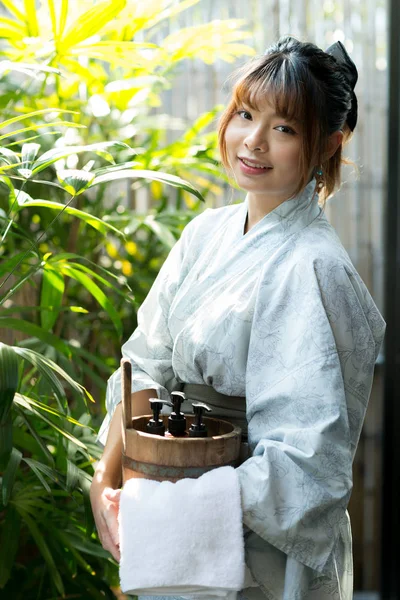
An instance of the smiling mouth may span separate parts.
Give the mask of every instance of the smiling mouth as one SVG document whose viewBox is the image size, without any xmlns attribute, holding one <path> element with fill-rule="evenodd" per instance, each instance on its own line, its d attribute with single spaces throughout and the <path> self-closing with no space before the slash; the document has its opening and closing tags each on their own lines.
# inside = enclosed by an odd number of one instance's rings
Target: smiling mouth
<svg viewBox="0 0 400 600">
<path fill-rule="evenodd" d="M 238 157 L 241 162 L 248 167 L 256 169 L 265 170 L 271 169 L 273 167 L 271 167 L 254 162 L 251 161 L 241 157 Z"/>
</svg>

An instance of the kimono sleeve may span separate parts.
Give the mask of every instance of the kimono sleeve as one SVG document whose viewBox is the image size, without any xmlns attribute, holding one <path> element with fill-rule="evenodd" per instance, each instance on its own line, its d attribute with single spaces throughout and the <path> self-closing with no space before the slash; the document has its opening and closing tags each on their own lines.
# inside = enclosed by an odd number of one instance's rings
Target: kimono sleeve
<svg viewBox="0 0 400 600">
<path fill-rule="evenodd" d="M 303 564 L 322 573 L 326 570 L 348 503 L 352 487 L 352 464 L 370 393 L 375 362 L 383 339 L 385 324 L 366 288 L 356 272 L 342 262 L 334 260 L 305 260 L 275 276 L 266 278 L 261 287 L 255 310 L 250 342 L 246 374 L 247 415 L 249 426 L 249 444 L 254 454 L 237 469 L 241 483 L 244 523 L 266 541 Z"/>
<path fill-rule="evenodd" d="M 172 354 L 173 344 L 167 323 L 170 305 L 174 297 L 183 273 L 182 267 L 188 238 L 193 225 L 193 221 L 185 227 L 180 239 L 174 245 L 159 272 L 146 298 L 139 309 L 137 315 L 138 325 L 134 332 L 122 347 L 122 357 L 130 359 L 132 366 L 132 392 L 148 389 L 156 389 L 157 397 L 165 400 L 169 399 L 168 386 L 173 386 L 175 381 L 172 366 Z M 121 370 L 120 368 L 108 379 L 106 394 L 106 407 L 107 413 L 100 428 L 96 441 L 104 446 L 106 442 L 111 419 L 117 405 L 121 400 Z"/>
</svg>

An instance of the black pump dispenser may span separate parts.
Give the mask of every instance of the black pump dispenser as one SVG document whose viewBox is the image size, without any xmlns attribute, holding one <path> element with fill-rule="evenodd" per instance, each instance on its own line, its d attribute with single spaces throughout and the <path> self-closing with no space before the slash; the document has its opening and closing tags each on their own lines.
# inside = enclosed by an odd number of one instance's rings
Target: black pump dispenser
<svg viewBox="0 0 400 600">
<path fill-rule="evenodd" d="M 171 402 L 161 400 L 157 398 L 151 398 L 150 401 L 151 408 L 153 412 L 153 418 L 148 421 L 146 428 L 147 432 L 156 435 L 164 436 L 165 432 L 165 427 L 162 420 L 159 418 L 160 412 L 162 409 L 163 405 L 173 406 Z"/>
<path fill-rule="evenodd" d="M 186 419 L 184 415 L 181 411 L 182 402 L 187 398 L 183 392 L 175 391 L 170 394 L 171 395 L 173 410 L 168 419 L 168 430 L 170 434 L 176 437 L 184 436 L 186 431 Z"/>
<path fill-rule="evenodd" d="M 211 412 L 212 410 L 207 404 L 200 402 L 193 402 L 192 405 L 195 416 L 195 422 L 191 426 L 189 430 L 189 437 L 207 437 L 208 433 L 204 423 L 202 421 L 203 411 Z"/>
</svg>

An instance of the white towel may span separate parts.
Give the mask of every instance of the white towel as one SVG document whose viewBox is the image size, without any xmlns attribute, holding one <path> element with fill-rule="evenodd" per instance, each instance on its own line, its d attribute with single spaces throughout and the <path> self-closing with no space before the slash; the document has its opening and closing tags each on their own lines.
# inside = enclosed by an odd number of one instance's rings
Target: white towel
<svg viewBox="0 0 400 600">
<path fill-rule="evenodd" d="M 190 595 L 204 597 L 212 595 L 231 600 L 237 591 L 243 589 L 245 572 L 242 515 L 239 479 L 234 467 L 220 467 L 209 472 L 196 479 L 183 479 L 175 483 L 131 478 L 123 487 L 120 500 L 119 527 L 121 559 L 119 572 L 122 592 L 131 594 L 175 596 Z"/>
</svg>

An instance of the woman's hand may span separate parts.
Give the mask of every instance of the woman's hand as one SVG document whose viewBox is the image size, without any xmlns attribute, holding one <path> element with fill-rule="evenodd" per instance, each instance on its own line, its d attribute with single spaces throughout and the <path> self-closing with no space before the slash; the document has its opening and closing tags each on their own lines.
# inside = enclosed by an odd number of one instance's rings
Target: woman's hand
<svg viewBox="0 0 400 600">
<path fill-rule="evenodd" d="M 99 485 L 95 483 L 91 485 L 90 496 L 92 509 L 100 541 L 104 549 L 110 552 L 114 559 L 118 562 L 120 561 L 119 536 L 118 525 L 118 516 L 121 490 Z"/>
<path fill-rule="evenodd" d="M 122 430 L 124 426 L 121 402 L 116 407 L 112 417 L 105 447 L 101 458 L 97 464 L 93 477 L 90 490 L 90 498 L 94 517 L 97 529 L 102 546 L 111 553 L 115 560 L 120 561 L 118 521 L 118 516 L 121 490 L 119 488 L 122 482 L 122 455 L 123 449 Z M 149 399 L 157 396 L 156 390 L 152 389 L 132 393 L 132 412 L 134 416 L 148 413 L 148 405 Z"/>
</svg>

